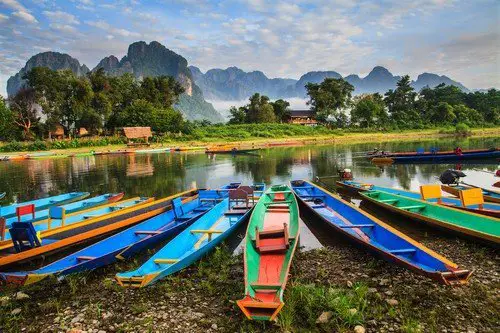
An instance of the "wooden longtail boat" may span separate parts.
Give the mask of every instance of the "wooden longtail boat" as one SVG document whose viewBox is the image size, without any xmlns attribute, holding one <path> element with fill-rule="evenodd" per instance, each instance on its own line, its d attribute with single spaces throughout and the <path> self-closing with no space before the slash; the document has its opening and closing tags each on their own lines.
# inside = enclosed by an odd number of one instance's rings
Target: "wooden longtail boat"
<svg viewBox="0 0 500 333">
<path fill-rule="evenodd" d="M 245 298 L 236 302 L 247 318 L 258 320 L 273 320 L 277 316 L 284 304 L 283 295 L 286 284 L 291 263 L 298 241 L 299 234 L 298 209 L 297 201 L 290 188 L 285 185 L 273 186 L 266 191 L 255 206 L 251 216 L 244 243 Z"/>
<path fill-rule="evenodd" d="M 94 156 L 94 152 L 86 152 L 82 153 L 78 153 L 70 154 L 69 156 L 73 158 L 82 157 Z"/>
<path fill-rule="evenodd" d="M 167 211 L 170 205 L 171 199 L 167 198 L 154 201 L 151 199 L 146 200 L 143 204 L 132 207 L 121 209 L 108 215 L 82 222 L 71 229 L 53 236 L 41 240 L 41 245 L 15 254 L 12 248 L 0 251 L 0 267 L 11 265 L 32 259 L 45 254 L 54 252 L 92 239 L 96 237 L 108 235 L 119 230 L 123 229 Z M 188 191 L 181 194 L 184 196 L 196 195 L 196 191 Z"/>
<path fill-rule="evenodd" d="M 171 151 L 171 148 L 159 148 L 155 149 L 146 149 L 136 150 L 135 153 L 138 154 L 145 154 L 162 153 L 166 153 Z"/>
<path fill-rule="evenodd" d="M 336 195 L 308 181 L 299 180 L 291 182 L 292 188 L 302 204 L 336 231 L 353 241 L 390 262 L 398 264 L 415 272 L 429 277 L 445 285 L 465 284 L 471 276 L 472 272 L 460 269 L 457 265 L 375 217 L 367 213 Z"/>
<path fill-rule="evenodd" d="M 206 150 L 206 147 L 202 146 L 187 146 L 183 147 L 180 147 L 172 148 L 172 150 L 180 152 L 181 151 L 193 151 Z"/>
<path fill-rule="evenodd" d="M 106 194 L 74 202 L 60 206 L 60 207 L 64 209 L 66 214 L 76 213 L 76 212 L 89 209 L 93 207 L 97 207 L 101 205 L 107 204 L 114 203 L 122 199 L 125 193 L 114 193 L 112 194 Z M 37 211 L 36 210 L 34 219 L 31 214 L 19 216 L 16 216 L 6 219 L 6 226 L 8 227 L 14 222 L 23 221 L 27 221 L 34 222 L 42 220 L 49 218 L 49 213 L 50 209 L 45 210 Z"/>
<path fill-rule="evenodd" d="M 216 147 L 214 148 L 209 148 L 204 152 L 207 154 L 244 154 L 259 150 L 261 148 L 256 148 L 240 149 L 235 147 L 231 147 L 225 148 L 227 147 L 222 147 L 220 148 Z"/>
<path fill-rule="evenodd" d="M 0 216 L 6 218 L 16 216 L 16 208 L 24 206 L 33 205 L 36 212 L 50 207 L 64 204 L 84 199 L 91 194 L 87 192 L 72 192 L 70 193 L 62 194 L 55 196 L 47 197 L 24 202 L 12 204 L 7 206 L 0 207 Z"/>
<path fill-rule="evenodd" d="M 458 197 L 460 196 L 460 191 L 469 189 L 473 188 L 472 186 L 462 185 L 441 185 L 442 190 L 448 193 Z M 500 204 L 500 194 L 498 194 L 494 192 L 488 190 L 482 189 L 482 193 L 485 201 Z"/>
<path fill-rule="evenodd" d="M 389 210 L 435 226 L 461 234 L 470 236 L 496 244 L 500 243 L 500 220 L 495 218 L 459 210 L 420 200 L 380 191 L 360 192 L 362 198 Z"/>
<path fill-rule="evenodd" d="M 33 271 L 23 272 L 0 273 L 0 275 L 7 284 L 24 285 L 35 283 L 51 275 L 62 277 L 75 273 L 94 269 L 108 265 L 120 259 L 125 259 L 130 257 L 142 250 L 150 247 L 178 233 L 216 205 L 214 199 L 218 198 L 223 199 L 224 194 L 211 190 L 200 190 L 196 196 L 196 190 L 189 190 L 161 200 L 168 202 L 167 211 L 80 250 L 50 264 Z"/>
<path fill-rule="evenodd" d="M 500 149 L 496 148 L 492 148 L 488 149 L 462 150 L 460 154 L 452 150 L 448 151 L 423 152 L 423 148 L 421 152 L 384 152 L 378 151 L 374 152 L 370 152 L 365 156 L 370 159 L 374 158 L 393 157 L 391 158 L 406 157 L 421 157 L 425 158 L 430 157 L 443 157 L 447 158 L 451 155 L 463 156 L 464 159 L 473 158 L 481 158 L 496 157 L 500 157 Z M 484 154 L 486 153 L 492 155 L 483 155 L 487 157 L 484 157 L 477 154 Z"/>
<path fill-rule="evenodd" d="M 95 222 L 110 215 L 115 212 L 139 206 L 154 200 L 151 198 L 144 198 L 136 197 L 122 201 L 92 208 L 67 215 L 58 207 L 50 209 L 54 210 L 59 209 L 57 217 L 53 211 L 50 219 L 33 222 L 29 221 L 23 222 L 23 226 L 31 229 L 33 233 L 36 233 L 37 239 L 41 241 L 46 238 L 57 238 L 58 235 L 67 233 L 79 228 L 83 225 L 90 227 Z M 12 249 L 15 247 L 16 237 L 12 237 L 12 230 L 18 227 L 19 223 L 14 222 L 7 228 L 7 232 L 4 237 L 0 242 L 0 251 Z"/>
<path fill-rule="evenodd" d="M 168 243 L 139 268 L 132 271 L 117 274 L 116 279 L 121 286 L 126 287 L 144 287 L 152 284 L 165 277 L 181 270 L 198 260 L 212 250 L 232 233 L 249 214 L 253 205 L 240 205 L 240 203 L 231 199 L 245 198 L 248 203 L 248 196 L 254 197 L 253 191 L 247 192 L 250 187 L 241 187 L 230 192 L 229 197 L 219 202 L 204 215 L 185 230 Z"/>
<path fill-rule="evenodd" d="M 493 203 L 483 203 L 464 206 L 462 201 L 458 198 L 446 197 L 441 196 L 439 192 L 440 195 L 425 199 L 430 202 L 437 203 L 453 208 L 473 212 L 478 214 L 500 218 L 500 205 Z M 337 181 L 336 184 L 341 187 L 355 192 L 372 190 L 373 191 L 380 191 L 400 195 L 405 197 L 424 200 L 421 193 L 399 189 L 385 187 L 349 180 L 344 180 L 342 181 Z M 434 185 L 438 187 L 440 185 Z"/>
<path fill-rule="evenodd" d="M 375 163 L 379 163 L 390 159 L 394 163 L 408 163 L 429 162 L 452 161 L 474 160 L 489 159 L 496 159 L 500 158 L 500 149 L 493 150 L 488 150 L 471 152 L 467 152 L 460 154 L 452 153 L 426 153 L 409 155 L 399 156 L 389 155 L 391 156 L 383 156 L 375 157 L 371 160 Z"/>
<path fill-rule="evenodd" d="M 0 157 L 0 161 L 14 161 L 23 160 L 27 159 L 27 156 L 25 155 L 7 155 L 1 158 Z"/>
</svg>

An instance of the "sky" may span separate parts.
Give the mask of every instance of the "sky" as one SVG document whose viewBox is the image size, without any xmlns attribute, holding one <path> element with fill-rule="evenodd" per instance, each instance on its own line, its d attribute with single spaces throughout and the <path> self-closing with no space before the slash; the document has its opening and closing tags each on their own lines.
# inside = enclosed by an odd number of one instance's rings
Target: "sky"
<svg viewBox="0 0 500 333">
<path fill-rule="evenodd" d="M 298 79 L 305 72 L 317 70 L 334 70 L 344 75 L 353 74 L 366 75 L 376 65 L 386 66 L 394 75 L 409 74 L 415 79 L 418 74 L 425 72 L 446 75 L 472 89 L 500 87 L 500 0 L 381 0 L 377 1 L 357 0 L 219 0 L 63 0 L 0 0 L 0 94 L 6 96 L 6 82 L 8 77 L 18 72 L 32 55 L 49 50 L 67 53 L 92 69 L 105 56 L 114 55 L 120 58 L 124 56 L 130 43 L 140 40 L 149 42 L 155 40 L 185 57 L 189 63 L 205 71 L 211 68 L 239 67 L 246 71 L 261 70 L 269 77 L 285 77 Z"/>
</svg>

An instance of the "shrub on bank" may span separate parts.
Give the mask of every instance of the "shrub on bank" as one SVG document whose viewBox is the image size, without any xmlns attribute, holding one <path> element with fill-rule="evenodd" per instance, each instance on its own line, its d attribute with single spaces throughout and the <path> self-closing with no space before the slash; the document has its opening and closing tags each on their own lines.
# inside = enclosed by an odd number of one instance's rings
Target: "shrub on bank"
<svg viewBox="0 0 500 333">
<path fill-rule="evenodd" d="M 86 138 L 68 140 L 52 141 L 42 141 L 38 140 L 33 142 L 21 142 L 13 141 L 1 146 L 0 147 L 0 152 L 8 152 L 31 151 L 44 151 L 54 149 L 73 149 L 85 147 L 99 147 L 116 144 L 123 144 L 127 142 L 126 138 L 115 136 L 113 137 L 108 137 Z"/>
</svg>

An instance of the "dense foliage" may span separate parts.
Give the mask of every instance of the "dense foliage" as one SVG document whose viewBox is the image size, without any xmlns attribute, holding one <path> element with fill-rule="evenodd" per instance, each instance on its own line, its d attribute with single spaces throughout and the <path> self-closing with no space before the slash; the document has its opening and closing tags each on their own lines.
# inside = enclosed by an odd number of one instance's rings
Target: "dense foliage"
<svg viewBox="0 0 500 333">
<path fill-rule="evenodd" d="M 173 105 L 177 102 L 184 89 L 173 77 L 160 76 L 152 78 L 148 77 L 139 82 L 129 74 L 116 77 L 108 77 L 102 69 L 90 73 L 85 77 L 77 77 L 69 70 L 55 71 L 45 67 L 37 67 L 26 74 L 27 87 L 21 90 L 9 100 L 10 110 L 13 114 L 14 123 L 22 130 L 22 139 L 29 139 L 42 136 L 43 130 L 34 131 L 35 128 L 45 128 L 47 132 L 54 129 L 58 125 L 62 125 L 67 135 L 76 134 L 78 129 L 83 127 L 93 134 L 99 133 L 104 129 L 112 130 L 117 127 L 132 126 L 151 126 L 154 131 L 161 132 L 178 131 L 184 127 L 182 116 L 179 112 L 173 109 Z M 39 113 L 43 114 L 43 125 L 41 118 Z"/>
<path fill-rule="evenodd" d="M 289 114 L 289 110 L 288 108 L 290 104 L 286 101 L 281 99 L 271 103 L 269 97 L 256 93 L 249 98 L 249 104 L 238 108 L 233 105 L 230 109 L 231 119 L 229 120 L 229 124 L 260 123 L 285 122 Z"/>
<path fill-rule="evenodd" d="M 320 84 L 309 83 L 305 86 L 309 97 L 308 105 L 316 112 L 316 119 L 321 123 L 326 124 L 330 127 L 343 128 L 400 129 L 413 129 L 456 126 L 462 124 L 469 127 L 500 124 L 500 91 L 492 89 L 485 93 L 478 92 L 468 93 L 461 91 L 458 87 L 441 84 L 433 88 L 425 87 L 420 92 L 416 92 L 411 85 L 410 77 L 406 75 L 401 78 L 395 90 L 390 90 L 383 96 L 377 93 L 373 94 L 367 94 L 351 97 L 354 87 L 342 79 L 327 78 Z M 240 108 L 232 107 L 230 111 L 231 115 L 230 124 L 256 123 L 286 121 L 290 113 L 288 102 L 281 100 L 272 103 L 268 97 L 255 94 L 250 98 L 250 103 Z"/>
</svg>

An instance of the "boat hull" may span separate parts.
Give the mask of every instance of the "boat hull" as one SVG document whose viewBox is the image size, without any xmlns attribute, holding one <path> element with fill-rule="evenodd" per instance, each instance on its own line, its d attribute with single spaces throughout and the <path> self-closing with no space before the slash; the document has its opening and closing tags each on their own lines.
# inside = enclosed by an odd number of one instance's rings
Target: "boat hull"
<svg viewBox="0 0 500 333">
<path fill-rule="evenodd" d="M 288 278 L 288 274 L 298 241 L 299 236 L 298 213 L 298 205 L 294 195 L 288 186 L 279 185 L 272 187 L 264 193 L 252 212 L 244 243 L 245 297 L 236 303 L 248 319 L 255 320 L 274 320 L 284 305 L 283 294 Z"/>
<path fill-rule="evenodd" d="M 317 197 L 324 196 L 323 204 L 335 211 L 334 206 L 344 213 L 338 219 L 333 215 L 327 218 L 328 214 L 322 214 L 318 208 L 314 209 L 307 199 L 312 197 L 301 195 L 295 188 L 292 181 L 292 187 L 301 205 L 311 212 L 333 230 L 374 254 L 392 263 L 397 264 L 421 275 L 426 276 L 440 283 L 447 285 L 467 283 L 471 276 L 472 272 L 460 269 L 457 265 L 409 237 L 394 228 L 330 192 L 308 181 L 298 181 L 313 189 L 309 194 L 316 193 Z M 352 232 L 353 228 L 344 228 L 340 226 L 347 222 L 356 225 L 364 225 L 374 224 L 374 227 L 358 228 L 366 231 Z M 411 255 L 391 253 L 391 247 L 396 247 L 415 250 Z M 420 261 L 410 259 L 413 258 L 424 258 Z M 379 230 L 372 230 L 372 228 L 379 228 Z"/>
<path fill-rule="evenodd" d="M 93 219 L 71 226 L 71 228 L 60 229 L 54 234 L 46 234 L 42 241 L 42 246 L 37 247 L 18 253 L 13 252 L 12 246 L 3 247 L 0 253 L 0 267 L 6 267 L 30 260 L 40 256 L 55 252 L 98 237 L 108 235 L 119 230 L 140 222 L 144 220 L 155 216 L 166 211 L 168 207 L 168 203 L 163 200 L 154 201 L 152 199 L 146 199 L 140 204 Z"/>
<path fill-rule="evenodd" d="M 138 269 L 134 271 L 117 274 L 116 279 L 119 284 L 124 287 L 132 287 L 136 288 L 148 286 L 160 280 L 189 266 L 210 252 L 233 232 L 248 215 L 249 209 L 241 212 L 238 216 L 237 221 L 231 224 L 231 217 L 225 216 L 229 209 L 230 204 L 228 197 L 214 206 L 204 215 L 188 227 L 167 244 Z M 210 236 L 205 236 L 208 234 L 195 233 L 200 230 L 203 231 L 208 230 L 211 232 Z M 157 263 L 163 258 L 169 258 L 170 262 Z"/>
<path fill-rule="evenodd" d="M 35 271 L 6 273 L 1 274 L 4 280 L 7 284 L 18 285 L 26 285 L 34 283 L 52 275 L 59 277 L 88 270 L 93 270 L 112 263 L 120 259 L 125 259 L 130 257 L 143 249 L 148 248 L 176 234 L 188 225 L 191 221 L 187 220 L 182 223 L 175 224 L 175 215 L 172 209 L 172 205 L 168 204 L 165 212 L 129 228 L 58 260 Z M 197 190 L 192 189 L 161 200 L 167 202 L 180 197 L 184 198 L 182 202 L 182 210 L 191 211 L 199 205 L 195 202 L 197 198 Z M 142 235 L 138 235 L 137 232 L 142 232 Z M 86 258 L 82 261 L 78 258 Z M 194 219 L 200 216 L 195 216 Z"/>
<path fill-rule="evenodd" d="M 378 191 L 360 192 L 363 199 L 396 213 L 409 217 L 415 220 L 424 222 L 432 226 L 438 227 L 441 229 L 451 231 L 460 235 L 469 236 L 496 245 L 500 244 L 500 224 L 497 219 L 490 217 L 458 210 L 420 200 L 412 199 L 398 195 Z M 407 209 L 399 208 L 402 207 L 424 207 L 425 212 L 418 212 Z M 399 204 L 404 203 L 399 207 L 380 200 L 396 200 L 395 203 Z M 434 217 L 439 215 L 440 218 Z"/>
<path fill-rule="evenodd" d="M 377 191 L 382 191 L 416 199 L 421 199 L 421 195 L 420 193 L 408 191 L 400 189 L 396 189 L 373 185 L 373 184 L 362 183 L 354 181 L 337 181 L 336 183 L 338 186 L 355 193 L 372 190 Z M 482 215 L 500 218 L 500 205 L 489 203 L 484 204 L 482 209 L 477 205 L 475 205 L 466 207 L 462 206 L 461 199 L 445 197 L 441 197 L 441 204 L 447 207 L 461 210 L 476 213 Z M 433 199 L 429 201 L 437 204 L 437 199 Z"/>
</svg>

